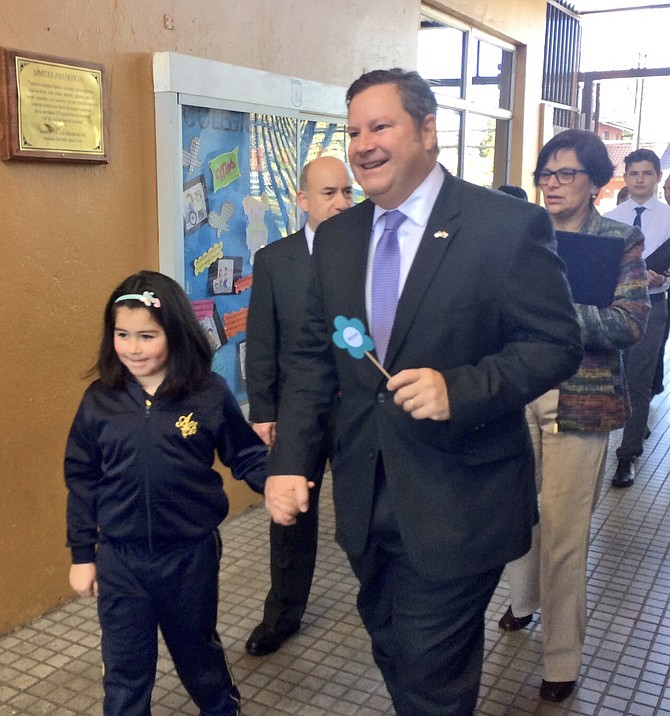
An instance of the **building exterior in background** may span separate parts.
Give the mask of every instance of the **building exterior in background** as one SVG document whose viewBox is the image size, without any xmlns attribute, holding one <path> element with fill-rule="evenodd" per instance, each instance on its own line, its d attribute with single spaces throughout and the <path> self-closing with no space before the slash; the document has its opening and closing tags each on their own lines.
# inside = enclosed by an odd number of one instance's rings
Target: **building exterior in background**
<svg viewBox="0 0 670 716">
<path fill-rule="evenodd" d="M 602 188 L 596 201 L 599 211 L 604 214 L 613 209 L 616 205 L 617 194 L 625 184 L 624 178 L 625 168 L 624 158 L 637 148 L 648 149 L 656 153 L 659 158 L 670 155 L 670 142 L 640 142 L 638 145 L 634 144 L 634 132 L 632 128 L 617 123 L 600 120 L 597 125 L 596 132 L 606 145 L 610 159 L 614 166 L 614 174 L 610 182 Z M 662 168 L 670 168 L 670 164 L 666 167 L 662 165 Z M 664 199 L 661 195 L 659 189 L 659 198 Z"/>
</svg>

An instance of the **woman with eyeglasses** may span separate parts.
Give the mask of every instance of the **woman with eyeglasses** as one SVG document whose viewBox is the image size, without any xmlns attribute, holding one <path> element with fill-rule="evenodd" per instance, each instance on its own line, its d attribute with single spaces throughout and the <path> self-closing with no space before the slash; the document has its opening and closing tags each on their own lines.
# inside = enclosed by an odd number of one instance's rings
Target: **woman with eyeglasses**
<svg viewBox="0 0 670 716">
<path fill-rule="evenodd" d="M 630 411 L 620 352 L 643 336 L 649 309 L 645 268 L 642 258 L 643 237 L 639 229 L 600 216 L 593 204 L 599 192 L 613 175 L 613 167 L 604 144 L 595 133 L 568 129 L 551 139 L 540 152 L 534 176 L 556 230 L 620 237 L 625 240 L 614 301 L 606 308 L 575 303 L 585 348 L 583 361 L 574 376 L 527 405 L 526 414 L 536 455 L 536 480 L 540 501 L 540 523 L 534 528 L 532 548 L 525 556 L 507 565 L 506 572 L 510 587 L 511 605 L 498 624 L 506 631 L 516 631 L 531 624 L 534 612 L 541 607 L 544 675 L 540 691 L 541 698 L 558 703 L 572 694 L 579 674 L 586 627 L 586 572 L 591 518 L 602 482 L 609 432 L 622 427 Z"/>
</svg>

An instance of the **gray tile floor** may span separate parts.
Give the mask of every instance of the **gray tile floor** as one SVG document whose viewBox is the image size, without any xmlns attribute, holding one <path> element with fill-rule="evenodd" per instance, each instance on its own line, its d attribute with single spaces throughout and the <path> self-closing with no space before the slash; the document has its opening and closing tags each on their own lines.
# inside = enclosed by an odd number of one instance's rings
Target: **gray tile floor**
<svg viewBox="0 0 670 716">
<path fill-rule="evenodd" d="M 637 483 L 628 490 L 613 490 L 607 478 L 593 524 L 589 568 L 589 620 L 581 680 L 573 697 L 558 706 L 539 701 L 538 690 L 542 678 L 540 630 L 542 622 L 536 619 L 531 628 L 511 635 L 500 632 L 496 623 L 508 605 L 508 588 L 503 579 L 490 605 L 487 623 L 486 654 L 478 714 L 493 716 L 524 714 L 596 714 L 603 716 L 670 714 L 669 662 L 670 658 L 670 520 L 668 513 L 670 498 L 670 391 L 654 399 L 650 423 L 654 430 L 639 462 Z M 375 716 L 394 713 L 389 698 L 369 652 L 369 642 L 355 609 L 356 585 L 342 552 L 333 541 L 334 526 L 329 479 L 323 489 L 320 551 L 311 599 L 302 631 L 274 655 L 259 659 L 244 654 L 244 641 L 259 619 L 268 585 L 267 517 L 261 507 L 227 520 L 223 525 L 224 555 L 221 576 L 220 630 L 234 674 L 242 694 L 244 716 L 295 714 L 302 716 Z M 99 635 L 94 601 L 77 600 L 0 639 L 0 716 L 98 716 L 101 712 Z M 197 716 L 197 711 L 182 689 L 166 651 L 161 649 L 152 716 Z M 607 476 L 613 474 L 614 452 L 610 450 Z M 619 435 L 613 434 L 610 446 L 617 447 Z"/>
</svg>

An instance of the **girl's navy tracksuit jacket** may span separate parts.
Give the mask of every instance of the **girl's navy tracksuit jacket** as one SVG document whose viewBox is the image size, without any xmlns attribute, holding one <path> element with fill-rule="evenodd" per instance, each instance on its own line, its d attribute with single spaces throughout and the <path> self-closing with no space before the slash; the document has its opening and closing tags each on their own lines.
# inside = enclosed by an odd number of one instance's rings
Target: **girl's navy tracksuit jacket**
<svg viewBox="0 0 670 716">
<path fill-rule="evenodd" d="M 67 536 L 74 563 L 93 562 L 98 538 L 117 542 L 141 544 L 149 548 L 198 539 L 212 532 L 227 515 L 229 505 L 220 476 L 212 467 L 215 450 L 236 479 L 245 480 L 255 491 L 262 492 L 266 474 L 265 460 L 266 448 L 248 425 L 224 379 L 211 372 L 200 391 L 185 397 L 164 399 L 149 397 L 135 380 L 129 379 L 125 389 L 111 389 L 96 381 L 87 389 L 73 423 L 66 447 L 65 474 L 69 495 L 67 509 Z"/>
<path fill-rule="evenodd" d="M 95 562 L 99 587 L 98 608 L 102 630 L 102 654 L 105 667 L 105 716 L 132 716 L 149 713 L 155 669 L 157 626 L 161 629 L 182 681 L 205 716 L 230 716 L 239 712 L 239 693 L 230 676 L 216 628 L 220 542 L 217 528 L 230 508 L 219 474 L 211 467 L 216 453 L 233 474 L 261 493 L 266 478 L 266 448 L 247 423 L 223 378 L 211 372 L 199 390 L 178 398 L 149 397 L 132 377 L 123 389 L 112 389 L 95 380 L 86 391 L 66 441 L 65 476 L 69 491 L 67 507 L 67 540 L 74 564 Z"/>
</svg>

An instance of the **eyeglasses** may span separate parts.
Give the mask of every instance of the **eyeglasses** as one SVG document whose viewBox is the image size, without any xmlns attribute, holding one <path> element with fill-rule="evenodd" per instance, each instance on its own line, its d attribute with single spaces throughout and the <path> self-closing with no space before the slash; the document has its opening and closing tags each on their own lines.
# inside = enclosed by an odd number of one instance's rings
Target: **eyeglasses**
<svg viewBox="0 0 670 716">
<path fill-rule="evenodd" d="M 538 175 L 538 185 L 544 185 L 548 184 L 552 176 L 555 177 L 559 184 L 561 185 L 574 183 L 577 174 L 588 174 L 588 170 L 582 169 L 566 168 L 562 168 L 556 171 L 552 171 L 545 169 L 541 170 Z"/>
</svg>

